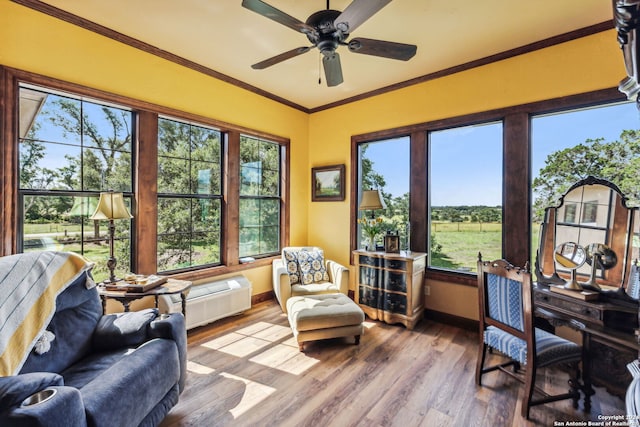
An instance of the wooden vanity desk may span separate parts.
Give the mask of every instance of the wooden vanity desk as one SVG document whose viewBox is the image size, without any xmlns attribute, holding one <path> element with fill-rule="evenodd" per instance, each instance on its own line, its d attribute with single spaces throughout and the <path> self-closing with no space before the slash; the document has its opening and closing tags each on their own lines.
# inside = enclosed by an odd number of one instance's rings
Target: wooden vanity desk
<svg viewBox="0 0 640 427">
<path fill-rule="evenodd" d="M 584 333 L 584 345 L 589 357 L 589 370 L 593 385 L 605 387 L 610 393 L 622 398 L 632 379 L 626 365 L 637 358 L 639 349 L 634 329 L 638 327 L 638 303 L 633 301 L 617 300 L 601 295 L 597 301 L 586 301 L 550 291 L 548 286 L 536 283 L 533 288 L 536 316 L 553 327 L 565 326 Z"/>
<path fill-rule="evenodd" d="M 560 199 L 557 205 L 547 207 L 540 228 L 540 242 L 536 256 L 533 295 L 537 326 L 553 330 L 556 326 L 565 326 L 583 333 L 583 347 L 590 362 L 583 368 L 590 373 L 593 385 L 605 387 L 610 393 L 622 398 L 633 378 L 626 366 L 638 358 L 639 347 L 637 338 L 640 285 L 636 263 L 640 256 L 638 241 L 640 234 L 640 209 L 629 206 L 626 198 L 614 183 L 590 176 L 574 184 Z M 565 287 L 592 289 L 593 301 L 581 296 L 579 289 L 571 291 Z M 634 200 L 633 205 L 638 206 L 640 201 Z"/>
</svg>

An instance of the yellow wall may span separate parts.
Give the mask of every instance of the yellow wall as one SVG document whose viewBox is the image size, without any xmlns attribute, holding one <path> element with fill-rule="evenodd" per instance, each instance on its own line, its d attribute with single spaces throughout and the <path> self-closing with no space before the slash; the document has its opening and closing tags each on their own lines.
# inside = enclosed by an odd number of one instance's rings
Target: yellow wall
<svg viewBox="0 0 640 427">
<path fill-rule="evenodd" d="M 360 101 L 312 114 L 310 119 L 309 144 L 310 167 L 342 163 L 350 167 L 350 137 L 355 135 L 447 118 L 617 86 L 625 73 L 622 57 L 616 39 L 616 32 L 612 30 L 505 60 Z M 352 195 L 347 190 L 347 201 L 340 203 L 310 203 L 308 243 L 324 247 L 328 254 L 345 263 L 349 262 L 349 200 Z M 436 281 L 426 280 L 432 294 L 425 299 L 427 308 L 467 318 L 478 319 L 477 292 L 475 288 Z M 351 279 L 353 288 L 356 271 L 352 269 Z M 333 130 L 329 137 L 327 129 Z"/>
<path fill-rule="evenodd" d="M 322 245 L 328 257 L 345 264 L 349 264 L 350 139 L 353 135 L 445 118 L 616 86 L 624 74 L 622 59 L 613 30 L 392 92 L 309 115 L 236 87 L 7 1 L 1 1 L 0 9 L 0 64 L 72 82 L 289 138 L 291 142 L 291 245 Z M 432 290 L 426 307 L 468 318 L 477 318 L 476 288 L 427 281 Z M 344 202 L 310 202 L 310 171 L 311 167 L 344 163 L 347 167 L 347 196 Z M 271 290 L 270 266 L 248 271 L 254 287 L 254 295 Z"/>
<path fill-rule="evenodd" d="M 59 20 L 7 1 L 1 1 L 0 9 L 0 64 L 160 105 L 289 138 L 291 142 L 291 193 L 298 196 L 291 199 L 291 244 L 305 244 L 307 237 L 307 216 L 309 188 L 305 181 L 309 172 L 306 167 L 295 167 L 295 165 L 306 165 L 308 157 L 308 115 L 299 111 L 224 82 L 215 79 Z M 254 294 L 271 291 L 271 267 L 262 267 L 248 273 L 253 282 Z"/>
</svg>

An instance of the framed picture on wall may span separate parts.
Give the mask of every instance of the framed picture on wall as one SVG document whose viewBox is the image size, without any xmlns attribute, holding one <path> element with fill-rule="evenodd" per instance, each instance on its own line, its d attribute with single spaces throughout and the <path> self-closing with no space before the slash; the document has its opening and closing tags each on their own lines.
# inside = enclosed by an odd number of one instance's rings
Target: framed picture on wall
<svg viewBox="0 0 640 427">
<path fill-rule="evenodd" d="M 345 198 L 345 164 L 340 165 L 336 165 L 312 168 L 312 175 L 311 179 L 312 187 L 312 201 L 343 201 Z"/>
</svg>

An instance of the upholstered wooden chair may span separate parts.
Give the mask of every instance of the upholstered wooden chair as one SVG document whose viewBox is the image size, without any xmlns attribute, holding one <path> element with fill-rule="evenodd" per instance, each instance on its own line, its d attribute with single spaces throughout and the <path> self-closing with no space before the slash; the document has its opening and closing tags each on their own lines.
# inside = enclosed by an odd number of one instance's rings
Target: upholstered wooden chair
<svg viewBox="0 0 640 427">
<path fill-rule="evenodd" d="M 480 330 L 479 349 L 476 370 L 476 383 L 481 386 L 482 374 L 496 370 L 504 372 L 524 383 L 525 387 L 521 411 L 522 416 L 528 419 L 531 406 L 566 399 L 573 399 L 573 405 L 577 408 L 580 395 L 580 376 L 579 363 L 582 359 L 582 349 L 579 345 L 534 326 L 531 273 L 526 268 L 522 269 L 514 266 L 504 260 L 483 262 L 479 253 L 478 265 L 479 319 Z M 568 364 L 570 367 L 569 392 L 558 395 L 549 395 L 535 385 L 536 371 L 540 368 L 557 364 Z M 495 349 L 504 355 L 506 360 L 491 366 L 484 366 L 488 349 Z M 542 397 L 534 400 L 534 392 L 538 392 Z M 585 407 L 589 406 L 587 401 L 590 397 L 588 394 L 585 398 Z M 522 366 L 524 372 L 519 371 Z"/>
</svg>

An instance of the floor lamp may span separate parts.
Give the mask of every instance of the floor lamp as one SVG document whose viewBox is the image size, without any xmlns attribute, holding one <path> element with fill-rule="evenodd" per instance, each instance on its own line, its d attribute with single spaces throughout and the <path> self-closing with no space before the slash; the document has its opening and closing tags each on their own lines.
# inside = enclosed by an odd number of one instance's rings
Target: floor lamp
<svg viewBox="0 0 640 427">
<path fill-rule="evenodd" d="M 107 266 L 110 271 L 110 276 L 107 282 L 113 283 L 117 281 L 114 273 L 117 262 L 114 252 L 115 226 L 114 220 L 119 219 L 130 219 L 134 217 L 128 211 L 124 202 L 123 194 L 110 191 L 108 192 L 102 192 L 97 206 L 95 211 L 90 218 L 96 220 L 109 220 L 109 226 L 110 256 L 107 262 Z"/>
</svg>

